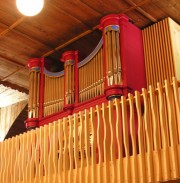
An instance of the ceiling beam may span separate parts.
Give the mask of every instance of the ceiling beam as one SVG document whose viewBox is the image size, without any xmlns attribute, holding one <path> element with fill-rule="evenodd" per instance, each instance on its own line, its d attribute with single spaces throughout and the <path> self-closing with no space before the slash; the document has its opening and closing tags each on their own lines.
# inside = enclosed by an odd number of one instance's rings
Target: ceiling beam
<svg viewBox="0 0 180 183">
<path fill-rule="evenodd" d="M 21 70 L 22 70 L 26 67 L 20 67 L 14 71 L 1 79 L 1 81 L 6 81 L 7 79 Z"/>
<path fill-rule="evenodd" d="M 26 67 L 26 65 L 21 63 L 17 61 L 12 59 L 0 54 L 0 58 L 1 58 L 7 61 L 8 62 L 9 62 L 16 65 L 16 66 L 21 67 Z"/>
<path fill-rule="evenodd" d="M 87 30 L 75 37 L 62 44 L 61 44 L 54 49 L 51 50 L 43 54 L 42 57 L 46 57 L 63 48 L 74 42 L 83 37 L 89 34 L 95 30 L 98 29 L 99 25 L 94 26 L 92 29 L 89 29 Z M 143 0 L 145 1 L 141 1 L 140 3 L 135 4 L 131 7 L 126 9 L 119 13 L 126 13 L 135 9 L 136 9 L 141 6 L 149 2 L 151 0 Z"/>
<path fill-rule="evenodd" d="M 7 28 L 3 31 L 0 33 L 0 38 L 3 37 L 9 32 L 16 27 L 25 20 L 25 16 L 23 16 L 17 20 L 12 24 L 9 26 L 7 27 L 9 28 Z"/>
<path fill-rule="evenodd" d="M 3 85 L 11 88 L 19 91 L 24 93 L 29 94 L 29 92 L 27 88 L 22 87 L 15 84 L 13 84 L 7 81 L 0 81 L 0 85 L 1 83 Z"/>
<path fill-rule="evenodd" d="M 11 32 L 12 32 L 19 35 L 32 41 L 38 44 L 41 44 L 48 49 L 53 49 L 53 46 L 49 45 L 48 45 L 45 43 L 39 40 L 38 39 L 28 35 L 18 30 L 12 29 L 11 28 Z M 8 25 L 4 24 L 5 23 L 0 22 L 0 25 L 5 28 L 8 29 Z"/>
<path fill-rule="evenodd" d="M 155 22 L 159 21 L 156 19 L 148 13 L 142 9 L 142 8 L 138 6 L 136 9 L 137 11 L 150 20 L 155 23 Z M 131 0 L 125 0 L 129 5 L 136 6 L 137 4 Z"/>
</svg>

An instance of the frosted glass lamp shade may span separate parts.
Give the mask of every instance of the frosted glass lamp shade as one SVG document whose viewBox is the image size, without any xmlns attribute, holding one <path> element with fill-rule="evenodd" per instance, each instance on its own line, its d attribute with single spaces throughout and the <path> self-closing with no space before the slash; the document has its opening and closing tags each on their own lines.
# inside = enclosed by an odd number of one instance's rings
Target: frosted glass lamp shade
<svg viewBox="0 0 180 183">
<path fill-rule="evenodd" d="M 23 15 L 28 16 L 34 16 L 38 14 L 42 9 L 44 5 L 44 0 L 16 0 L 16 5 L 18 9 Z"/>
</svg>

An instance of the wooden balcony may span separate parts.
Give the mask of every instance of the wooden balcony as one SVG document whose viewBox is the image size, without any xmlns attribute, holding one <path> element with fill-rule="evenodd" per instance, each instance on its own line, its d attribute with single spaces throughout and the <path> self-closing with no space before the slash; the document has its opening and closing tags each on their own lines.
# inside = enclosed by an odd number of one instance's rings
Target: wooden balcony
<svg viewBox="0 0 180 183">
<path fill-rule="evenodd" d="M 165 81 L 163 85 L 157 84 L 156 88 L 150 87 L 147 89 L 142 89 L 142 92 L 135 92 L 135 95 L 129 94 L 127 98 L 123 96 L 119 99 L 112 100 L 68 116 L 48 124 L 44 126 L 12 138 L 0 143 L 0 182 L 7 183 L 35 183 L 39 182 L 48 183 L 52 182 L 73 183 L 82 182 L 95 183 L 109 182 L 134 183 L 167 182 L 180 182 L 180 87 L 180 83 L 174 77 L 172 83 Z"/>
</svg>

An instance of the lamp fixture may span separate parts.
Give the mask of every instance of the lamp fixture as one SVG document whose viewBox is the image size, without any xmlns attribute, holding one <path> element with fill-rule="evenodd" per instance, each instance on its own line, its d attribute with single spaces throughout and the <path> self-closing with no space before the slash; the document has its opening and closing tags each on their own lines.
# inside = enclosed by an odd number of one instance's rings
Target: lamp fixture
<svg viewBox="0 0 180 183">
<path fill-rule="evenodd" d="M 23 15 L 28 16 L 34 16 L 38 14 L 42 9 L 44 5 L 44 0 L 16 0 L 16 5 L 18 9 Z"/>
</svg>

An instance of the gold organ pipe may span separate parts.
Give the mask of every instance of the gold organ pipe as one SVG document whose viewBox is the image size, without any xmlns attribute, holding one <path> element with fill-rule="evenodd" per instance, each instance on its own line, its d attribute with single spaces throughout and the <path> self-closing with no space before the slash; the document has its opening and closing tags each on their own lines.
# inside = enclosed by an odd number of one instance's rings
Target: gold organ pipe
<svg viewBox="0 0 180 183">
<path fill-rule="evenodd" d="M 95 71 L 95 96 L 97 96 L 97 83 L 98 79 L 97 76 L 98 72 L 97 67 L 97 53 L 94 57 L 94 61 Z"/>
<path fill-rule="evenodd" d="M 104 91 L 104 76 L 103 69 L 104 71 L 103 62 L 103 51 L 102 47 L 100 51 L 101 59 L 100 66 L 101 70 L 100 68 L 101 74 L 101 95 Z"/>
<path fill-rule="evenodd" d="M 108 40 L 109 44 L 108 43 L 109 47 L 108 45 L 109 55 L 108 54 L 109 58 L 109 63 L 110 69 L 109 67 L 110 74 L 111 86 L 114 82 L 114 73 L 113 66 L 114 68 L 113 64 L 112 55 L 112 50 L 111 52 L 112 48 L 112 45 L 111 36 L 112 38 L 111 33 L 113 31 L 109 31 L 107 32 L 108 36 Z"/>
<path fill-rule="evenodd" d="M 33 71 L 31 71 L 30 74 L 30 84 L 29 89 L 30 87 L 29 96 L 29 118 L 33 117 L 32 116 L 31 112 L 32 114 L 32 105 L 33 95 L 32 97 L 33 89 L 33 78 L 32 80 L 33 76 Z"/>
<path fill-rule="evenodd" d="M 71 104 L 71 91 L 72 93 L 71 88 L 71 77 L 72 79 L 71 74 L 72 76 L 71 70 L 71 66 L 69 63 L 68 67 L 68 71 L 69 79 L 68 77 L 69 81 L 68 91 L 68 95 L 69 101 L 67 102 Z"/>
<path fill-rule="evenodd" d="M 98 96 L 100 93 L 100 52 L 98 52 L 97 55 L 97 63 L 98 77 L 97 85 L 98 91 Z"/>
<path fill-rule="evenodd" d="M 39 112 L 38 108 L 39 110 L 39 94 L 40 80 L 40 74 L 41 73 L 37 72 L 37 92 L 36 105 L 36 117 L 40 116 L 39 115 L 39 113 L 37 112 Z"/>
<path fill-rule="evenodd" d="M 36 110 L 35 112 L 36 108 L 36 98 L 37 97 L 36 93 L 37 95 L 36 90 L 37 85 L 36 80 L 36 73 L 38 72 L 34 72 L 33 77 L 33 117 L 35 117 L 36 113 L 35 115 Z"/>
<path fill-rule="evenodd" d="M 85 96 L 84 100 L 85 100 L 89 99 L 87 97 L 87 74 L 88 72 L 87 67 L 87 63 L 84 67 L 84 73 L 86 73 L 84 76 L 84 82 L 85 84 L 84 89 L 84 93 L 85 95 L 84 98 Z"/>
<path fill-rule="evenodd" d="M 117 51 L 116 49 L 117 53 L 117 57 L 118 69 L 118 83 L 121 84 L 122 84 L 121 77 L 122 79 L 121 74 L 122 74 L 121 70 L 121 66 L 120 53 L 120 44 L 119 31 L 116 32 L 116 37 L 117 43 L 116 41 L 117 45 Z"/>
<path fill-rule="evenodd" d="M 51 93 L 52 97 L 51 104 L 51 112 L 54 113 L 54 77 L 51 77 L 51 86 L 52 88 Z"/>
<path fill-rule="evenodd" d="M 111 49 L 112 53 L 112 59 L 113 63 L 112 61 L 113 67 L 113 76 L 114 80 L 113 78 L 114 82 L 112 83 L 117 84 L 117 67 L 118 69 L 117 62 L 116 47 L 116 43 L 117 41 L 115 39 L 115 31 L 111 31 L 111 37 L 112 45 Z"/>
</svg>

